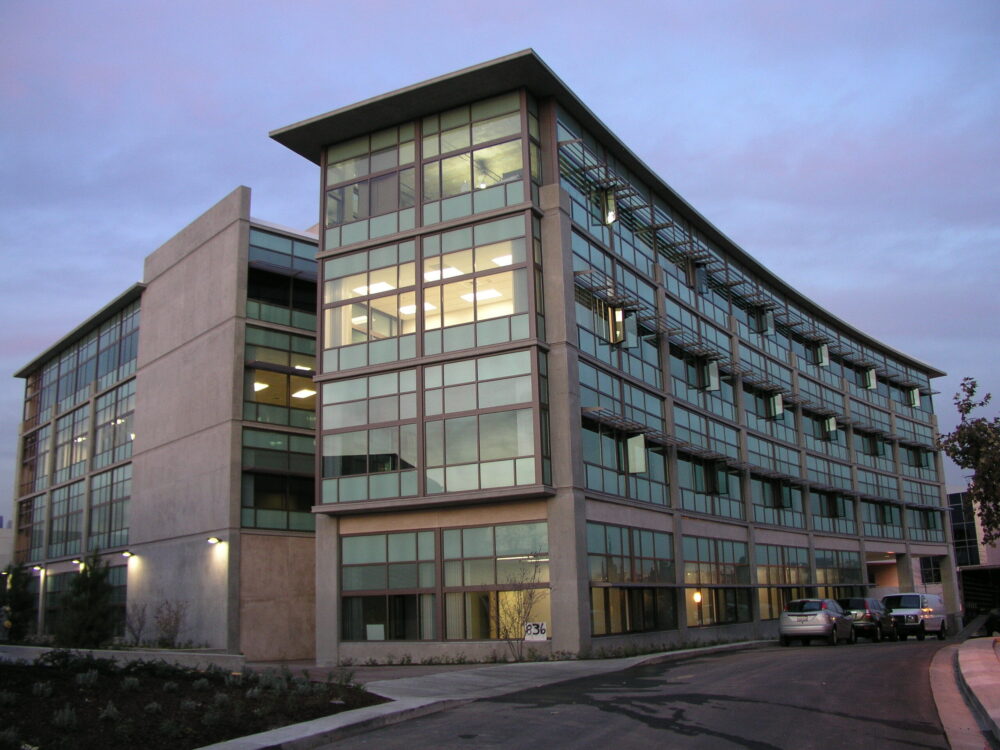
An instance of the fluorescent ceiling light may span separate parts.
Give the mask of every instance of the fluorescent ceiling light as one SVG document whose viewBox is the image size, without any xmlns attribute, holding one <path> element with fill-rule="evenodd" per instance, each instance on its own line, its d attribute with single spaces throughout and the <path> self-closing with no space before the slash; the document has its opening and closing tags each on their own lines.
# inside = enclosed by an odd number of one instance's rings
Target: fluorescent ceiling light
<svg viewBox="0 0 1000 750">
<path fill-rule="evenodd" d="M 512 254 L 507 255 L 499 256 L 492 259 L 493 263 L 498 266 L 504 266 L 512 264 Z"/>
<path fill-rule="evenodd" d="M 295 364 L 294 369 L 298 370 L 307 371 L 312 371 L 313 368 L 312 368 L 308 366 L 300 365 L 296 365 Z"/>
<path fill-rule="evenodd" d="M 290 395 L 294 398 L 302 399 L 310 397 L 315 395 L 316 391 L 312 389 L 307 388 L 303 388 Z"/>
<path fill-rule="evenodd" d="M 359 295 L 363 295 L 376 294 L 394 289 L 394 286 L 384 281 L 380 281 L 370 286 L 361 286 L 353 289 L 352 291 Z"/>
<path fill-rule="evenodd" d="M 365 324 L 369 320 L 367 315 L 362 316 L 356 316 L 351 318 L 351 323 L 355 325 Z"/>
<path fill-rule="evenodd" d="M 255 381 L 253 385 L 254 385 L 254 391 L 257 392 L 267 389 L 269 386 L 269 384 Z"/>
<path fill-rule="evenodd" d="M 413 315 L 416 311 L 416 305 L 404 305 L 399 308 L 399 312 L 404 315 Z M 429 302 L 424 302 L 424 310 L 427 311 L 435 310 L 437 308 Z"/>
<path fill-rule="evenodd" d="M 424 277 L 425 281 L 436 281 L 445 278 L 450 278 L 462 275 L 464 272 L 454 267 L 448 266 L 440 270 L 431 270 L 424 273 Z"/>
<path fill-rule="evenodd" d="M 460 298 L 468 302 L 473 302 L 474 300 L 481 301 L 503 297 L 502 293 L 495 289 L 486 289 L 478 292 L 462 295 Z"/>
</svg>

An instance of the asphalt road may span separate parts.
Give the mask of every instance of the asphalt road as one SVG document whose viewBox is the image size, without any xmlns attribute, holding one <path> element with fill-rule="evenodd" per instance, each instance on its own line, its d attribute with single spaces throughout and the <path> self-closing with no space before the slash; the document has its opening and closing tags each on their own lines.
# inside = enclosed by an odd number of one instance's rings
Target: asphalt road
<svg viewBox="0 0 1000 750">
<path fill-rule="evenodd" d="M 707 655 L 646 666 L 601 677 L 583 679 L 473 703 L 336 742 L 335 750 L 391 750 L 508 748 L 550 750 L 628 750 L 632 748 L 737 748 L 770 749 L 849 748 L 856 750 L 903 748 L 948 748 L 931 693 L 928 672 L 933 655 L 944 643 L 908 641 L 901 643 L 775 647 Z"/>
</svg>

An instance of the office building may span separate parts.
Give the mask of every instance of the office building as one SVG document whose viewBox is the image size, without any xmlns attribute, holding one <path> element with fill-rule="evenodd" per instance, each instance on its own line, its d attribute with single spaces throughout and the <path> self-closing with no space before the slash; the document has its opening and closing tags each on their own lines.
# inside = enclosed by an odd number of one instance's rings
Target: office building
<svg viewBox="0 0 1000 750">
<path fill-rule="evenodd" d="M 183 611 L 182 641 L 246 654 L 249 658 L 299 658 L 313 654 L 313 518 L 314 426 L 315 236 L 250 219 L 250 189 L 240 187 L 146 258 L 143 279 L 18 371 L 27 385 L 19 455 L 15 558 L 31 568 L 37 601 L 35 633 L 52 634 L 60 612 L 59 597 L 86 554 L 97 551 L 110 565 L 119 608 L 119 633 L 125 636 L 127 609 L 135 626 L 145 605 L 144 641 L 156 639 L 156 610 L 165 607 Z"/>
<path fill-rule="evenodd" d="M 617 648 L 775 635 L 779 610 L 789 598 L 929 587 L 943 591 L 952 613 L 958 609 L 931 399 L 931 379 L 944 374 L 847 325 L 781 280 L 700 215 L 621 142 L 532 51 L 526 51 L 378 97 L 274 131 L 271 137 L 319 166 L 324 217 L 319 246 L 320 307 L 317 364 L 319 473 L 316 506 L 317 658 L 321 663 L 396 656 L 488 658 L 527 629 L 538 653 L 593 653 Z M 922 559 L 934 559 L 934 582 L 921 580 Z"/>
<path fill-rule="evenodd" d="M 319 166 L 323 217 L 316 237 L 249 218 L 249 191 L 239 189 L 147 259 L 144 280 L 20 371 L 27 388 L 17 507 L 17 558 L 38 565 L 39 628 L 49 628 L 74 557 L 95 548 L 115 560 L 122 605 L 187 601 L 191 640 L 254 658 L 315 658 L 321 663 L 503 657 L 523 645 L 544 656 L 776 636 L 779 611 L 789 598 L 924 589 L 942 592 L 952 613 L 958 604 L 931 397 L 931 379 L 943 373 L 854 329 L 782 281 L 693 209 L 620 140 L 529 50 L 365 101 L 273 132 L 271 137 Z"/>
</svg>

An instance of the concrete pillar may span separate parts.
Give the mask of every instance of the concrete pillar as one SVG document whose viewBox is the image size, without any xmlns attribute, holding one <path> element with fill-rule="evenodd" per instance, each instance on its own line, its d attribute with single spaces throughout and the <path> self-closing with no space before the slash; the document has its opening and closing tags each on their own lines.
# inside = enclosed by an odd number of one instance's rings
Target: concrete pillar
<svg viewBox="0 0 1000 750">
<path fill-rule="evenodd" d="M 915 584 L 913 568 L 914 561 L 912 555 L 908 553 L 897 553 L 895 556 L 896 562 L 898 582 L 900 592 L 908 592 L 915 591 Z"/>
<path fill-rule="evenodd" d="M 320 666 L 335 666 L 339 664 L 340 621 L 339 542 L 339 519 L 325 514 L 315 514 L 316 528 L 315 544 L 316 560 L 315 566 L 316 618 L 316 647 L 315 652 L 316 664 Z"/>
</svg>

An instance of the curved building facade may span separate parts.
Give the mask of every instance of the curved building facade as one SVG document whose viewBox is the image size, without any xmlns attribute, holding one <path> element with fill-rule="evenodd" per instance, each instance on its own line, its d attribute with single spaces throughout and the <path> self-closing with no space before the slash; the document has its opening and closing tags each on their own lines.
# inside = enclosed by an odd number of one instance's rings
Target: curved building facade
<svg viewBox="0 0 1000 750">
<path fill-rule="evenodd" d="M 272 137 L 320 166 L 323 213 L 320 233 L 316 538 L 317 658 L 322 661 L 399 656 L 488 658 L 510 647 L 577 654 L 776 634 L 778 613 L 789 598 L 933 588 L 943 591 L 952 613 L 958 611 L 931 397 L 931 379 L 944 374 L 846 325 L 764 268 L 693 209 L 610 132 L 532 51 L 526 51 L 278 129 Z"/>
</svg>

